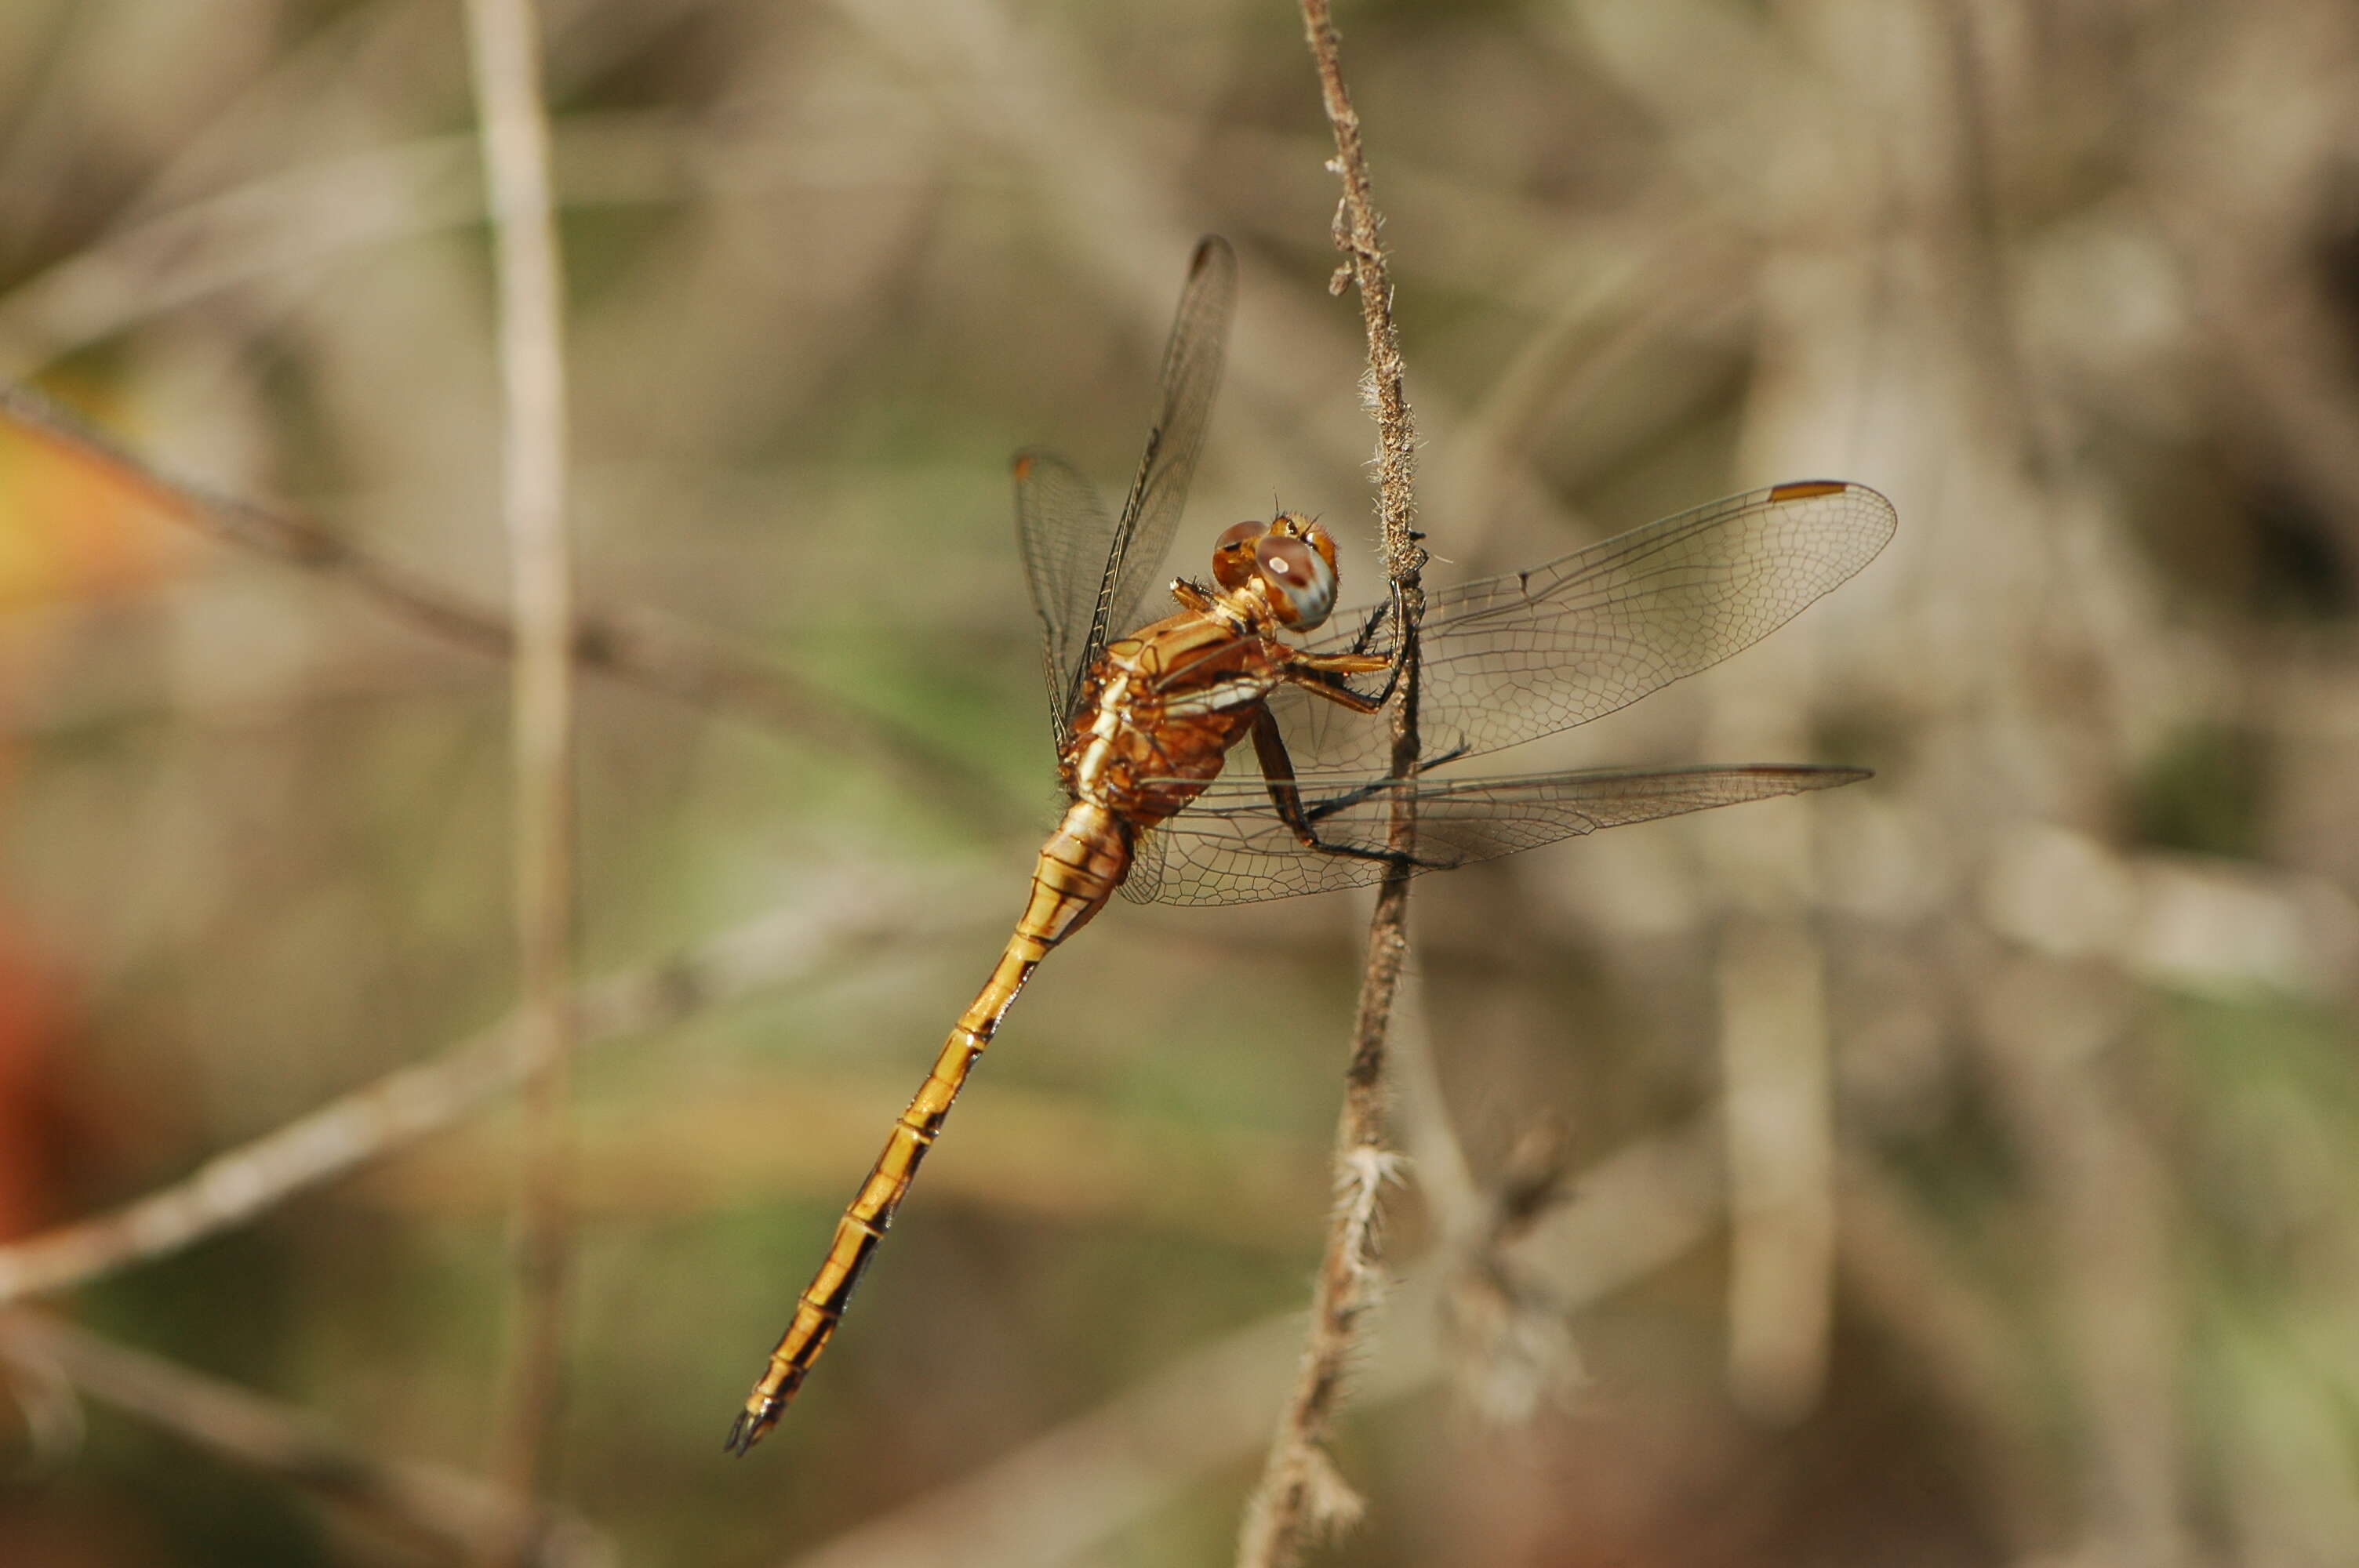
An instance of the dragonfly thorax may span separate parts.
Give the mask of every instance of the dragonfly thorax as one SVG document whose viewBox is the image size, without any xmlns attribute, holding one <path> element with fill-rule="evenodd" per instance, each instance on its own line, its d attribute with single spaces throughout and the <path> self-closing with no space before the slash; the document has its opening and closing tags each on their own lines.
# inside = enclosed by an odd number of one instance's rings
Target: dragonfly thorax
<svg viewBox="0 0 2359 1568">
<path fill-rule="evenodd" d="M 1083 697 L 1062 762 L 1067 787 L 1075 798 L 1101 803 L 1141 825 L 1160 820 L 1184 805 L 1199 786 L 1218 775 L 1228 750 L 1243 738 L 1278 681 L 1282 651 L 1272 639 L 1238 624 L 1245 618 L 1275 631 L 1266 607 L 1244 615 L 1225 591 L 1200 609 L 1185 611 L 1110 644 L 1084 682 Z"/>
</svg>

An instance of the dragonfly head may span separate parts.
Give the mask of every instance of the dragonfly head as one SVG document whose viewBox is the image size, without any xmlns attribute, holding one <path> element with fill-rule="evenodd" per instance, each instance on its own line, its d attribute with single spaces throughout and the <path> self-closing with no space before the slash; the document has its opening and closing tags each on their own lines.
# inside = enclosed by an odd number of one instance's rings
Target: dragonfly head
<svg viewBox="0 0 2359 1568">
<path fill-rule="evenodd" d="M 1333 606 L 1337 583 L 1336 549 L 1332 537 L 1318 522 L 1291 514 L 1281 514 L 1267 524 L 1251 520 L 1230 526 L 1217 538 L 1212 557 L 1213 577 L 1222 589 L 1254 602 L 1288 630 L 1309 631 L 1324 622 Z"/>
</svg>

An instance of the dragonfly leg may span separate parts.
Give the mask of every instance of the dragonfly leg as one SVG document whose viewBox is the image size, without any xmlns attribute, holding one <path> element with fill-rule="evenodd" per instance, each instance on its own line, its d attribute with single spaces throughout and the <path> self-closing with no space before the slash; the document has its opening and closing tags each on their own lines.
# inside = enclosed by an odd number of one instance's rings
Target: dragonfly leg
<svg viewBox="0 0 2359 1568">
<path fill-rule="evenodd" d="M 1347 685 L 1346 676 L 1373 674 L 1393 668 L 1392 661 L 1382 656 L 1358 654 L 1297 654 L 1288 661 L 1286 674 L 1293 683 L 1353 711 L 1363 714 L 1375 714 L 1389 697 L 1393 684 L 1388 680 L 1385 691 L 1370 697 Z"/>
<path fill-rule="evenodd" d="M 1265 708 L 1256 714 L 1250 733 L 1258 762 L 1277 813 L 1304 847 L 1320 852 L 1406 868 L 1440 870 L 1444 862 L 1429 862 L 1397 851 L 1371 849 L 1351 845 L 1330 842 L 1319 837 L 1314 821 L 1347 805 L 1369 798 L 1382 784 L 1373 785 L 1310 808 L 1304 806 L 1283 735 L 1273 716 Z"/>
</svg>

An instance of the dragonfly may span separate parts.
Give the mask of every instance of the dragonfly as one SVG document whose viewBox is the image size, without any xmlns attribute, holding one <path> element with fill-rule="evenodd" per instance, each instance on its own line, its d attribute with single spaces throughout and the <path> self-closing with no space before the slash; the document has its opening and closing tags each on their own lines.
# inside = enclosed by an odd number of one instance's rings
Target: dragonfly
<svg viewBox="0 0 2359 1568">
<path fill-rule="evenodd" d="M 1391 729 L 1378 711 L 1394 695 L 1413 644 L 1394 600 L 1336 615 L 1336 545 L 1321 523 L 1291 512 L 1229 527 L 1213 541 L 1210 579 L 1169 582 L 1177 612 L 1140 626 L 1177 528 L 1222 370 L 1237 264 L 1226 242 L 1209 236 L 1195 248 L 1162 363 L 1158 410 L 1126 502 L 1114 518 L 1079 470 L 1044 450 L 1019 452 L 1014 465 L 1017 533 L 1043 646 L 1059 769 L 1068 807 L 1038 857 L 1025 909 L 989 978 L 960 1020 L 836 1227 L 830 1247 L 731 1430 L 725 1447 L 741 1456 L 774 1427 L 825 1348 L 955 1099 L 1020 991 L 1047 956 L 1121 892 L 1137 902 L 1218 905 L 1315 892 L 1479 861 L 1611 827 L 1848 784 L 1871 776 L 1864 768 L 1785 764 L 1600 769 L 1496 777 L 1459 777 L 1457 763 L 1597 719 L 1750 645 L 1864 567 L 1894 534 L 1897 517 L 1886 499 L 1859 483 L 1812 480 L 1756 490 L 1658 521 L 1532 568 L 1430 592 L 1414 634 L 1414 696 L 1421 749 L 1416 768 L 1393 777 Z"/>
</svg>

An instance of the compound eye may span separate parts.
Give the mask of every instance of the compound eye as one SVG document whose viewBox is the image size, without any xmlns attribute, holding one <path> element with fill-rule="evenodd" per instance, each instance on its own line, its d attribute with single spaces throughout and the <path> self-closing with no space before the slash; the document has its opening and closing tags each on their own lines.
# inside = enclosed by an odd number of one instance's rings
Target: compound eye
<svg viewBox="0 0 2359 1568">
<path fill-rule="evenodd" d="M 1216 540 L 1212 556 L 1212 570 L 1215 580 L 1223 589 L 1233 590 L 1241 588 L 1251 579 L 1255 568 L 1254 546 L 1266 533 L 1266 525 L 1259 522 L 1248 521 L 1235 524 L 1223 532 Z"/>
<path fill-rule="evenodd" d="M 1315 519 L 1302 524 L 1301 537 L 1311 546 L 1331 568 L 1335 568 L 1337 560 L 1336 546 L 1330 533 Z"/>
<path fill-rule="evenodd" d="M 1271 600 L 1282 624 L 1296 630 L 1310 630 L 1324 622 L 1332 608 L 1337 577 L 1332 566 L 1310 545 L 1298 538 L 1267 537 L 1256 546 L 1256 564 L 1269 589 Z"/>
</svg>

